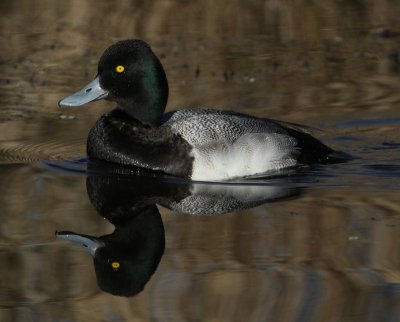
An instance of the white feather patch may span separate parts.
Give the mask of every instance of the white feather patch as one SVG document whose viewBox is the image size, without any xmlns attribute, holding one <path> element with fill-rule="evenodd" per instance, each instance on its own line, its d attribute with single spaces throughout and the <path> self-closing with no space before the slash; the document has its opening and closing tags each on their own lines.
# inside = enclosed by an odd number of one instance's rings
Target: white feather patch
<svg viewBox="0 0 400 322">
<path fill-rule="evenodd" d="M 298 150 L 296 147 L 297 141 L 293 138 L 287 135 L 274 133 L 249 133 L 243 135 L 233 142 L 219 141 L 215 141 L 206 145 L 194 145 L 193 150 L 194 162 L 193 166 L 192 179 L 201 181 L 226 180 L 266 173 L 273 170 L 277 170 L 294 166 L 297 164 L 296 157 Z"/>
</svg>

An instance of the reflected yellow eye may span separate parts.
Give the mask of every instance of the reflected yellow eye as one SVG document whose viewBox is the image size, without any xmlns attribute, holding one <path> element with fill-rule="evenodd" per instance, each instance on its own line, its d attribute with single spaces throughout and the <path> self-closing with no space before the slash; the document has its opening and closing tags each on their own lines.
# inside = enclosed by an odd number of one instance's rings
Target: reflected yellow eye
<svg viewBox="0 0 400 322">
<path fill-rule="evenodd" d="M 112 267 L 115 271 L 119 269 L 120 267 L 120 263 L 118 262 L 112 262 L 111 267 L 112 265 Z"/>
<path fill-rule="evenodd" d="M 116 72 L 121 73 L 125 70 L 125 67 L 121 65 L 118 65 L 115 69 Z"/>
</svg>

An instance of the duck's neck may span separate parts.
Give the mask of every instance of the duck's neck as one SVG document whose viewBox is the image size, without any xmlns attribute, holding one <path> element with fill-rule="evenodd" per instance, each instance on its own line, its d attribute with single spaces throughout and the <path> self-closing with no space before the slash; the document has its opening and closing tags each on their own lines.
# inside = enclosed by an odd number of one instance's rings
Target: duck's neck
<svg viewBox="0 0 400 322">
<path fill-rule="evenodd" d="M 166 76 L 162 66 L 158 59 L 156 58 L 143 64 L 143 73 L 139 81 L 133 85 L 133 89 L 132 96 L 120 99 L 117 101 L 119 108 L 124 111 L 132 117 L 143 123 L 156 126 L 160 124 L 160 121 L 165 110 L 168 98 L 168 84 Z"/>
<path fill-rule="evenodd" d="M 135 103 L 129 100 L 123 101 L 118 101 L 118 108 L 133 118 L 139 121 L 144 124 L 147 124 L 155 126 L 159 125 L 162 116 L 165 109 L 166 108 L 159 105 L 142 103 Z"/>
</svg>

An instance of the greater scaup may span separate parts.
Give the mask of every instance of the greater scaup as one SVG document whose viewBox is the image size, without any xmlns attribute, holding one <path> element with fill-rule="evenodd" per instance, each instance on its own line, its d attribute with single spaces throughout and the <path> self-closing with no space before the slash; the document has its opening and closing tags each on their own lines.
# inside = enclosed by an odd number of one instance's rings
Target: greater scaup
<svg viewBox="0 0 400 322">
<path fill-rule="evenodd" d="M 273 174 L 277 171 L 312 163 L 325 163 L 336 162 L 343 156 L 325 145 L 296 125 L 234 112 L 210 109 L 183 109 L 164 114 L 168 96 L 168 82 L 162 65 L 147 43 L 141 40 L 123 40 L 107 48 L 99 60 L 97 77 L 81 90 L 59 102 L 59 106 L 78 106 L 101 99 L 111 100 L 117 102 L 117 108 L 99 118 L 89 133 L 87 144 L 88 157 L 115 163 L 144 168 L 194 180 L 207 181 L 220 181 L 243 177 Z"/>
</svg>

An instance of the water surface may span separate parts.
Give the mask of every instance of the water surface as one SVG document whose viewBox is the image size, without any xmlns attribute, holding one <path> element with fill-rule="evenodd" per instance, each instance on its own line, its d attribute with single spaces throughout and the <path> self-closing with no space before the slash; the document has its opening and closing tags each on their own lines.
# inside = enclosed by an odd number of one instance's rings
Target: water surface
<svg viewBox="0 0 400 322">
<path fill-rule="evenodd" d="M 399 186 L 400 178 L 399 89 L 399 5 L 391 0 L 375 4 L 353 1 L 298 2 L 270 1 L 233 1 L 224 4 L 174 1 L 41 1 L 34 3 L 5 1 L 1 3 L 0 62 L 0 185 L 1 197 L 0 254 L 0 321 L 347 321 L 398 321 L 400 314 L 400 225 Z M 86 160 L 64 161 L 84 157 L 87 132 L 98 117 L 110 109 L 112 102 L 100 102 L 78 109 L 59 109 L 56 101 L 80 88 L 95 76 L 98 57 L 112 42 L 126 38 L 141 38 L 150 43 L 164 65 L 170 84 L 169 110 L 185 107 L 214 107 L 304 124 L 315 128 L 313 134 L 329 145 L 354 156 L 350 162 L 302 169 L 288 176 L 223 185 L 192 184 L 179 180 L 100 170 L 87 174 Z M 139 276 L 144 276 L 133 297 L 115 296 L 101 289 L 92 258 L 84 249 L 56 237 L 55 231 L 69 231 L 98 237 L 112 234 L 116 228 L 124 241 L 124 229 L 131 232 L 130 254 L 139 254 L 136 264 L 152 258 Z"/>
</svg>

